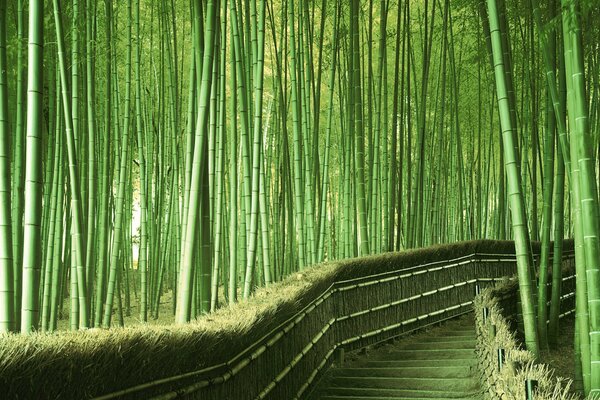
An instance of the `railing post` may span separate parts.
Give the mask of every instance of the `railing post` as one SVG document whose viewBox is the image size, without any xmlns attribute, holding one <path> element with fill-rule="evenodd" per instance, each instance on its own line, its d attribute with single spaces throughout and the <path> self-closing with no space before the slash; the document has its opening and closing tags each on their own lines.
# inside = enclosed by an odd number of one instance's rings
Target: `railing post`
<svg viewBox="0 0 600 400">
<path fill-rule="evenodd" d="M 528 379 L 525 382 L 525 396 L 526 400 L 534 400 L 534 396 L 533 394 L 538 385 L 538 380 Z"/>
<path fill-rule="evenodd" d="M 501 348 L 498 348 L 497 350 L 498 366 L 498 370 L 501 370 L 505 362 L 506 353 L 505 349 Z"/>
<path fill-rule="evenodd" d="M 343 347 L 337 347 L 335 351 L 334 352 L 334 360 L 335 364 L 339 367 L 342 367 L 344 363 L 345 359 L 345 351 Z"/>
</svg>

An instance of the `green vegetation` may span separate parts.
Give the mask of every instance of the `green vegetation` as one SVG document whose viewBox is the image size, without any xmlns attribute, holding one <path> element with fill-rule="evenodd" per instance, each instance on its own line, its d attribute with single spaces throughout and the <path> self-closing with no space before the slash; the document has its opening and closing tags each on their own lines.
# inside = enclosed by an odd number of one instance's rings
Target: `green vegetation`
<svg viewBox="0 0 600 400">
<path fill-rule="evenodd" d="M 228 0 L 153 1 L 127 0 L 7 0 L 0 3 L 0 333 L 52 332 L 65 325 L 72 331 L 123 326 L 136 306 L 134 321 L 167 320 L 179 325 L 253 297 L 255 292 L 322 262 L 476 239 L 515 239 L 526 346 L 534 356 L 559 344 L 562 239 L 574 238 L 577 276 L 575 332 L 576 388 L 600 394 L 600 218 L 598 190 L 600 135 L 600 4 L 592 0 L 509 1 L 503 0 L 326 0 L 316 1 Z M 541 240 L 540 259 L 533 258 L 532 241 Z"/>
</svg>

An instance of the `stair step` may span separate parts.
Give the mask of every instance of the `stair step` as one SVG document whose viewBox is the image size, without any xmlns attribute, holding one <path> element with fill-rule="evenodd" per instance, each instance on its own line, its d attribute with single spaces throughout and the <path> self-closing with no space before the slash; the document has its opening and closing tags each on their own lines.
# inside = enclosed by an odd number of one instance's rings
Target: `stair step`
<svg viewBox="0 0 600 400">
<path fill-rule="evenodd" d="M 386 389 L 380 388 L 376 389 L 370 388 L 340 387 L 327 387 L 321 400 L 327 396 L 345 396 L 349 398 L 392 398 L 396 399 L 401 398 L 430 398 L 457 399 L 472 398 L 480 395 L 476 390 L 468 391 L 436 390 L 419 390 L 397 389 Z"/>
<path fill-rule="evenodd" d="M 366 360 L 356 364 L 357 367 L 393 368 L 408 367 L 430 367 L 436 365 L 442 365 L 448 367 L 468 366 L 473 367 L 477 365 L 477 360 L 474 358 L 469 357 L 469 358 L 439 359 L 415 360 Z"/>
<path fill-rule="evenodd" d="M 417 367 L 412 366 L 408 367 L 364 367 L 338 368 L 332 371 L 332 376 L 361 377 L 388 377 L 421 378 L 468 378 L 472 376 L 472 368 L 468 366 L 435 366 Z"/>
<path fill-rule="evenodd" d="M 438 336 L 446 337 L 459 336 L 465 336 L 469 335 L 473 337 L 475 337 L 476 332 L 474 328 L 473 327 L 469 329 L 450 329 L 448 328 L 439 333 Z"/>
<path fill-rule="evenodd" d="M 478 382 L 472 378 L 417 378 L 395 377 L 368 377 L 346 376 L 334 376 L 329 381 L 329 386 L 380 389 L 398 389 L 421 390 L 435 390 L 441 388 L 452 391 L 467 392 L 473 391 L 477 388 Z"/>
<path fill-rule="evenodd" d="M 447 342 L 460 341 L 458 342 L 465 341 L 476 341 L 476 337 L 474 333 L 472 334 L 463 335 L 443 336 L 426 336 L 421 339 L 421 342 Z"/>
<path fill-rule="evenodd" d="M 425 341 L 403 345 L 400 346 L 401 349 L 425 350 L 434 349 L 446 350 L 463 349 L 474 349 L 476 344 L 476 339 L 468 340 L 438 341 L 431 341 L 427 342 Z"/>
<path fill-rule="evenodd" d="M 418 333 L 370 350 L 367 354 L 350 356 L 346 365 L 334 368 L 327 372 L 310 398 L 312 400 L 474 400 L 483 398 L 477 375 L 477 361 L 475 351 L 477 343 L 473 318 L 462 318 L 457 320 L 450 321 L 424 332 Z"/>
<path fill-rule="evenodd" d="M 367 396 L 368 397 L 362 396 L 323 396 L 319 399 L 324 400 L 448 400 L 448 397 L 401 397 L 393 396 L 395 397 Z M 474 400 L 476 397 L 460 397 L 458 398 L 452 398 L 452 400 Z"/>
<path fill-rule="evenodd" d="M 422 350 L 395 350 L 385 354 L 377 355 L 377 359 L 386 360 L 406 360 L 410 359 L 427 360 L 441 360 L 457 358 L 461 358 L 466 359 L 470 358 L 475 359 L 475 354 L 474 349 L 462 349 L 442 350 L 438 349 Z"/>
</svg>

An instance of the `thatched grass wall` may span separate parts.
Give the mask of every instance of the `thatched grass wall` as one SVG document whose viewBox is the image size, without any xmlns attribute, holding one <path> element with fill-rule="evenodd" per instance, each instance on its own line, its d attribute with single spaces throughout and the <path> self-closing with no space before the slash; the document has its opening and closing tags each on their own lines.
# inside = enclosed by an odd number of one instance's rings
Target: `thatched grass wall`
<svg viewBox="0 0 600 400">
<path fill-rule="evenodd" d="M 481 381 L 488 398 L 494 400 L 509 399 L 526 400 L 526 380 L 538 381 L 534 394 L 534 399 L 572 400 L 580 398 L 569 392 L 572 381 L 554 375 L 553 371 L 544 364 L 536 363 L 532 354 L 523 348 L 519 339 L 524 333 L 520 331 L 522 324 L 519 306 L 518 285 L 516 279 L 506 279 L 494 287 L 487 288 L 475 298 L 474 306 L 477 336 L 477 354 Z M 561 318 L 574 313 L 575 304 L 574 257 L 563 259 L 564 266 L 561 303 Z M 499 363 L 499 349 L 505 350 L 501 366 Z"/>
<path fill-rule="evenodd" d="M 311 384 L 328 365 L 336 348 L 356 349 L 472 310 L 472 302 L 477 288 L 482 288 L 492 281 L 484 279 L 513 275 L 515 271 L 514 243 L 502 241 L 474 241 L 449 245 L 322 264 L 307 269 L 267 288 L 261 289 L 249 300 L 206 316 L 186 326 L 138 326 L 130 328 L 22 336 L 6 335 L 0 338 L 0 390 L 10 398 L 150 398 L 154 396 L 169 398 L 181 397 L 204 399 L 299 399 L 308 392 Z"/>
</svg>

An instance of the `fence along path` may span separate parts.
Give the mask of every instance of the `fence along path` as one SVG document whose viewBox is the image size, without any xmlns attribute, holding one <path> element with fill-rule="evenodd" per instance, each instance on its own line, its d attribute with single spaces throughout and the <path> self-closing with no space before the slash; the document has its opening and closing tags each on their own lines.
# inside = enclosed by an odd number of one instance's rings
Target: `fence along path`
<svg viewBox="0 0 600 400">
<path fill-rule="evenodd" d="M 443 324 L 428 331 L 420 333 L 383 345 L 368 353 L 343 361 L 343 356 L 338 357 L 337 364 L 327 372 L 310 397 L 310 400 L 373 400 L 426 399 L 482 399 L 480 386 L 476 375 L 475 330 L 472 315 L 468 315 Z"/>
<path fill-rule="evenodd" d="M 479 290 L 517 272 L 513 243 L 506 241 L 474 241 L 341 261 L 321 268 L 332 268 L 332 272 L 315 281 L 305 295 L 290 299 L 286 306 L 297 311 L 284 313 L 286 320 L 270 314 L 253 326 L 257 339 L 231 358 L 218 364 L 207 365 L 202 369 L 151 381 L 101 396 L 97 400 L 124 399 L 173 399 L 177 398 L 211 400 L 304 400 L 333 362 L 337 351 L 342 349 L 348 352 L 427 328 L 472 312 L 473 297 Z M 445 349 L 446 343 L 437 343 L 441 351 L 437 352 L 398 347 L 400 361 L 415 372 L 420 362 L 427 366 L 425 355 L 449 355 L 453 353 L 470 353 L 464 349 Z M 360 396 L 354 391 L 346 394 L 326 392 L 330 399 L 370 399 L 374 400 L 420 398 L 407 392 L 396 392 L 402 396 Z M 449 387 L 430 381 L 432 393 L 438 389 L 439 398 L 448 398 Z M 573 262 L 572 241 L 568 241 L 563 254 L 563 265 Z M 277 319 L 277 325 L 266 334 L 264 325 Z M 478 392 L 474 390 L 454 390 L 455 394 L 471 395 Z M 453 360 L 445 358 L 445 367 L 462 361 L 460 356 Z M 357 376 L 349 376 L 346 382 L 369 382 Z M 457 328 L 462 336 L 469 336 L 468 328 Z M 387 390 L 405 390 L 391 387 Z M 475 328 L 471 323 L 471 335 Z M 395 363 L 399 359 L 387 359 Z M 396 378 L 390 381 L 402 382 Z M 427 378 L 420 378 L 424 384 Z"/>
</svg>

